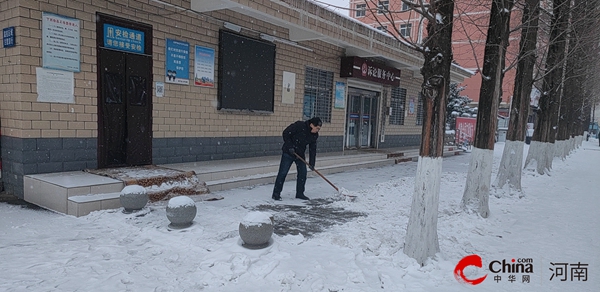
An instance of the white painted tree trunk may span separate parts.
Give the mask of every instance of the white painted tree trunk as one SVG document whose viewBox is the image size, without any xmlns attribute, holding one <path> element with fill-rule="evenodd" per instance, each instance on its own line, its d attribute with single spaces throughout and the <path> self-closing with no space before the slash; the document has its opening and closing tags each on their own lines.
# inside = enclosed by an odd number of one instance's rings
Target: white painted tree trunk
<svg viewBox="0 0 600 292">
<path fill-rule="evenodd" d="M 540 175 L 549 174 L 552 166 L 552 160 L 554 156 L 554 152 L 553 144 L 547 142 L 531 141 L 531 142 L 525 163 L 524 168 L 537 171 Z"/>
<path fill-rule="evenodd" d="M 524 141 L 516 141 L 506 140 L 497 176 L 494 185 L 498 188 L 503 188 L 507 183 L 511 189 L 522 191 L 521 181 L 523 160 L 524 146 Z"/>
<path fill-rule="evenodd" d="M 554 153 L 554 157 L 558 157 L 562 159 L 563 161 L 566 157 L 566 155 L 564 155 L 566 145 L 566 141 L 562 140 L 556 140 L 555 143 Z"/>
<path fill-rule="evenodd" d="M 565 158 L 570 155 L 575 148 L 574 138 L 572 137 L 571 137 L 566 141 L 566 145 L 563 153 L 563 157 Z"/>
<path fill-rule="evenodd" d="M 415 186 L 405 241 L 404 249 L 404 253 L 410 257 L 416 259 L 420 265 L 424 265 L 427 258 L 432 257 L 439 251 L 439 243 L 437 231 L 438 211 L 440 184 L 442 169 L 442 157 L 420 157 L 418 159 L 417 171 L 415 179 Z"/>
<path fill-rule="evenodd" d="M 461 203 L 462 208 L 466 210 L 466 211 L 475 212 L 485 219 L 489 216 L 489 200 L 493 158 L 493 150 L 473 147 L 466 184 Z"/>
</svg>

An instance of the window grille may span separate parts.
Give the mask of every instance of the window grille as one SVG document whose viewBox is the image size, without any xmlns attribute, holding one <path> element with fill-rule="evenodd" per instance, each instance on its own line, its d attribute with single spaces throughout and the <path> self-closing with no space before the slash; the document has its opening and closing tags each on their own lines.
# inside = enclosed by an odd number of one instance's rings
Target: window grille
<svg viewBox="0 0 600 292">
<path fill-rule="evenodd" d="M 408 4 L 404 3 L 402 3 L 402 6 L 401 11 L 405 11 L 410 10 L 410 6 L 409 8 Z"/>
<path fill-rule="evenodd" d="M 424 112 L 423 104 L 423 100 L 422 95 L 423 94 L 419 93 L 417 110 L 416 125 L 423 125 L 423 110 Z"/>
<path fill-rule="evenodd" d="M 404 125 L 406 96 L 407 90 L 404 88 L 397 87 L 392 89 L 391 94 L 391 103 L 392 113 L 390 117 L 390 124 L 395 125 Z"/>
<path fill-rule="evenodd" d="M 362 17 L 366 16 L 366 4 L 357 4 L 356 7 L 355 11 L 355 15 L 358 19 L 358 17 Z"/>
<path fill-rule="evenodd" d="M 323 122 L 330 123 L 331 121 L 331 112 L 333 93 L 333 72 L 323 70 L 309 67 L 307 67 L 305 74 L 304 99 L 303 110 L 303 119 L 306 120 L 315 117 L 320 117 Z"/>
<path fill-rule="evenodd" d="M 400 34 L 405 37 L 410 37 L 411 34 L 412 24 L 401 24 L 400 27 Z"/>
</svg>

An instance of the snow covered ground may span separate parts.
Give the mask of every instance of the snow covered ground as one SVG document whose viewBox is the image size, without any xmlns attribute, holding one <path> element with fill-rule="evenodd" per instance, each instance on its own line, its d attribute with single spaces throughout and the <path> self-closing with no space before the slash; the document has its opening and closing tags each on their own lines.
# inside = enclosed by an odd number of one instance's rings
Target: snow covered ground
<svg viewBox="0 0 600 292">
<path fill-rule="evenodd" d="M 218 192 L 224 200 L 196 203 L 198 212 L 193 225 L 187 229 L 169 230 L 165 212 L 166 202 L 151 204 L 138 213 L 125 214 L 118 210 L 99 211 L 80 218 L 0 203 L 0 291 L 598 291 L 600 284 L 600 149 L 597 139 L 591 138 L 565 160 L 555 159 L 550 177 L 526 172 L 523 177 L 523 193 L 511 195 L 501 191 L 490 198 L 491 216 L 486 219 L 462 212 L 460 206 L 470 154 L 445 158 L 441 186 L 438 229 L 441 252 L 423 268 L 402 252 L 414 184 L 415 162 L 374 169 L 366 169 L 326 176 L 334 183 L 358 196 L 355 202 L 337 201 L 329 205 L 367 214 L 340 225 L 335 225 L 311 236 L 274 234 L 270 246 L 252 251 L 241 246 L 237 227 L 245 216 L 259 205 L 278 204 L 305 205 L 301 201 L 293 199 L 295 182 L 287 182 L 282 193 L 283 201 L 274 203 L 270 198 L 272 185 Z M 464 270 L 468 280 L 488 276 L 479 286 L 459 283 L 452 272 L 463 257 L 473 254 L 480 255 L 484 268 L 468 267 Z M 306 195 L 313 198 L 333 197 L 336 191 L 320 178 L 308 178 Z M 507 269 L 513 258 L 532 268 L 532 273 L 491 272 L 489 263 L 505 261 Z M 494 179 L 504 143 L 497 143 L 494 157 Z M 500 269 L 502 264 L 492 263 L 492 270 Z"/>
</svg>

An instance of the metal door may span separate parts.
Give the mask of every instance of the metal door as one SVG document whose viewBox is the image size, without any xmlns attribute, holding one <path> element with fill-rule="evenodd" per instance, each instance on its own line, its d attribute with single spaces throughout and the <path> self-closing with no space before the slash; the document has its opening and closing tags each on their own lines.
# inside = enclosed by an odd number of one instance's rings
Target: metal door
<svg viewBox="0 0 600 292">
<path fill-rule="evenodd" d="M 98 168 L 122 166 L 130 166 L 152 164 L 152 124 L 151 119 L 152 109 L 151 104 L 152 60 L 150 56 L 129 53 L 107 49 L 100 49 L 100 78 L 99 82 L 100 90 L 99 105 Z"/>
</svg>

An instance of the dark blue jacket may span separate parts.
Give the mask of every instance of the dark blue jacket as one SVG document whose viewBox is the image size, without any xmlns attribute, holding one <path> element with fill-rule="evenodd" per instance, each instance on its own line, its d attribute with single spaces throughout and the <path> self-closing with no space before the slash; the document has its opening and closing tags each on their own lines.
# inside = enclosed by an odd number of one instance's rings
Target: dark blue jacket
<svg viewBox="0 0 600 292">
<path fill-rule="evenodd" d="M 294 148 L 295 152 L 304 159 L 305 159 L 306 146 L 309 145 L 309 164 L 314 166 L 316 161 L 316 151 L 317 145 L 318 133 L 311 133 L 311 128 L 308 121 L 298 121 L 291 124 L 284 130 L 282 134 L 284 142 L 282 149 L 284 153 L 289 153 L 289 148 Z"/>
</svg>

